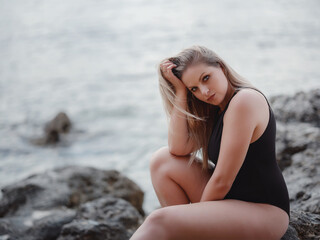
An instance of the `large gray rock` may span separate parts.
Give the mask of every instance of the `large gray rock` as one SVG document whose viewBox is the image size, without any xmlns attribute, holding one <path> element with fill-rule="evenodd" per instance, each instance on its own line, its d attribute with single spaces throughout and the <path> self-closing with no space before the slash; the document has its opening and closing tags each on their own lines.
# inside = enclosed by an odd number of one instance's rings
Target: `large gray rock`
<svg viewBox="0 0 320 240">
<path fill-rule="evenodd" d="M 292 163 L 292 156 L 297 153 L 302 152 L 307 149 L 318 149 L 320 146 L 320 128 L 319 128 L 307 123 L 297 123 L 299 122 L 293 123 L 294 122 L 288 123 L 278 122 L 277 123 L 276 149 L 276 154 L 279 165 L 282 170 L 291 165 Z"/>
<path fill-rule="evenodd" d="M 291 215 L 290 224 L 288 229 L 286 233 L 281 239 L 282 240 L 309 240 L 314 239 L 312 240 L 320 239 L 320 217 L 319 215 L 301 211 L 291 211 Z"/>
<path fill-rule="evenodd" d="M 284 177 L 286 181 L 289 193 L 291 209 L 300 210 L 320 214 L 320 134 L 320 128 L 310 123 L 297 122 L 300 119 L 295 119 L 296 122 L 291 121 L 283 122 L 277 121 L 277 146 L 276 150 L 278 163 L 283 172 Z M 312 94 L 300 93 L 300 95 L 312 96 Z M 313 98 L 320 101 L 320 98 Z M 315 101 L 313 105 L 318 105 Z M 294 112 L 293 108 L 290 112 Z"/>
<path fill-rule="evenodd" d="M 320 239 L 320 222 L 319 218 L 320 214 L 320 130 L 320 89 L 316 89 L 308 92 L 300 92 L 291 96 L 284 96 L 286 95 L 272 97 L 270 101 L 277 120 L 277 128 L 276 149 L 277 159 L 280 167 L 283 171 L 283 175 L 286 181 L 289 193 L 290 200 L 291 214 L 290 224 L 287 232 L 282 240 L 313 239 Z"/>
<path fill-rule="evenodd" d="M 283 171 L 283 175 L 287 184 L 290 199 L 291 215 L 290 224 L 287 232 L 282 240 L 301 239 L 320 239 L 320 218 L 320 143 L 320 89 L 308 92 L 300 92 L 292 96 L 278 96 L 271 98 L 271 102 L 277 121 L 277 138 L 276 149 L 277 159 L 280 167 Z"/>
<path fill-rule="evenodd" d="M 285 123 L 290 122 L 305 122 L 310 123 L 320 128 L 320 89 L 316 89 L 306 92 L 299 92 L 295 94 L 290 96 L 286 95 L 275 96 L 270 98 L 270 101 L 277 120 Z"/>
<path fill-rule="evenodd" d="M 143 193 L 139 187 L 132 181 L 116 171 L 108 170 L 98 170 L 90 167 L 70 166 L 47 171 L 44 173 L 31 176 L 19 182 L 7 186 L 2 189 L 3 195 L 0 201 L 0 237 L 9 236 L 9 239 L 57 239 L 63 226 L 71 222 L 75 219 L 89 221 L 89 216 L 93 217 L 95 214 L 88 214 L 96 211 L 96 217 L 100 211 L 100 218 L 106 213 L 110 218 L 111 214 L 113 223 L 107 223 L 108 227 L 115 223 L 119 223 L 123 229 L 128 228 L 124 234 L 129 236 L 138 226 L 142 220 L 143 211 L 142 207 L 143 199 Z M 115 208 L 113 212 L 109 209 L 111 207 Z M 110 197 L 116 198 L 121 200 L 110 199 Z M 109 200 L 105 199 L 109 196 Z"/>
<path fill-rule="evenodd" d="M 70 223 L 66 225 L 62 230 L 60 236 L 57 240 L 128 240 L 130 237 L 123 226 L 113 223 L 104 223 L 91 220 L 78 220 Z"/>
<path fill-rule="evenodd" d="M 76 219 L 80 219 L 93 220 L 100 222 L 115 222 L 123 225 L 131 234 L 141 225 L 142 221 L 141 215 L 139 213 L 131 204 L 124 200 L 119 198 L 108 197 L 106 198 L 100 198 L 90 202 L 85 203 L 79 208 Z"/>
<path fill-rule="evenodd" d="M 283 174 L 286 181 L 289 193 L 290 200 L 290 204 L 291 208 L 296 210 L 305 211 L 317 214 L 320 214 L 320 153 L 320 149 L 313 149 L 309 148 L 302 152 L 293 155 L 292 160 L 292 165 L 284 170 Z"/>
<path fill-rule="evenodd" d="M 118 198 L 106 197 L 108 198 L 102 198 L 83 204 L 79 210 L 76 218 L 70 223 L 65 225 L 62 230 L 60 235 L 59 240 L 73 240 L 82 239 L 91 240 L 100 239 L 111 240 L 118 239 L 116 240 L 128 239 L 141 224 L 143 220 L 141 216 L 134 207 L 126 201 Z"/>
</svg>

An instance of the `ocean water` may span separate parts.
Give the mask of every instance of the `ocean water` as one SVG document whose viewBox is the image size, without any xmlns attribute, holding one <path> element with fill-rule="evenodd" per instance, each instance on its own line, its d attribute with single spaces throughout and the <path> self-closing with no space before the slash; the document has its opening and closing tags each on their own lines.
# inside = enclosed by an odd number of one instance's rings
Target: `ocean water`
<svg viewBox="0 0 320 240">
<path fill-rule="evenodd" d="M 102 169 L 117 169 L 138 183 L 145 192 L 144 207 L 147 213 L 160 206 L 153 191 L 148 170 L 148 161 L 155 150 L 167 144 L 167 125 L 158 88 L 156 67 L 160 60 L 192 45 L 204 45 L 214 50 L 242 75 L 263 91 L 268 96 L 279 94 L 293 94 L 298 91 L 320 87 L 319 81 L 320 77 L 320 0 L 278 0 L 260 1 L 248 0 L 204 1 L 186 0 L 182 1 L 156 0 L 45 0 L 0 0 L 0 187 L 21 179 L 31 174 L 56 167 L 74 164 L 96 167 Z M 41 147 L 32 145 L 29 139 L 43 135 L 43 125 L 60 111 L 66 111 L 73 123 L 73 131 L 57 146 Z"/>
</svg>

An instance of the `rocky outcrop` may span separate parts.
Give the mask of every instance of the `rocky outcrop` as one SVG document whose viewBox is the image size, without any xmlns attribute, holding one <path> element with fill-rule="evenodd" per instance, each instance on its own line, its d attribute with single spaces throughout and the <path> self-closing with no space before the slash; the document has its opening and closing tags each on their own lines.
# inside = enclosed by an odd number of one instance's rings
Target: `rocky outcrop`
<svg viewBox="0 0 320 240">
<path fill-rule="evenodd" d="M 71 166 L 48 171 L 42 174 L 34 175 L 14 184 L 2 188 L 3 196 L 0 202 L 0 239 L 41 239 L 52 240 L 57 239 L 61 240 L 68 239 L 129 239 L 129 237 L 142 222 L 144 213 L 142 208 L 143 198 L 144 195 L 140 188 L 132 181 L 116 171 L 98 170 L 90 167 Z"/>
<path fill-rule="evenodd" d="M 52 120 L 45 124 L 44 130 L 44 134 L 43 136 L 39 138 L 35 138 L 30 140 L 32 144 L 43 146 L 41 145 L 46 145 L 55 144 L 61 141 L 61 136 L 69 132 L 72 126 L 72 124 L 69 118 L 66 113 L 62 112 L 59 112 Z"/>
<path fill-rule="evenodd" d="M 290 224 L 288 229 L 286 233 L 281 239 L 282 240 L 313 240 L 320 239 L 320 216 L 317 214 L 315 214 L 308 212 L 292 210 L 290 214 L 291 214 Z"/>
<path fill-rule="evenodd" d="M 141 215 L 128 202 L 118 198 L 109 197 L 107 198 L 102 198 L 83 204 L 78 211 L 77 215 L 72 222 L 63 226 L 60 236 L 57 240 L 98 239 L 111 240 L 115 239 L 124 240 L 129 238 L 139 226 L 142 222 Z"/>
<path fill-rule="evenodd" d="M 271 104 L 277 120 L 277 159 L 280 167 L 283 171 L 283 175 L 286 181 L 289 193 L 291 212 L 290 226 L 286 234 L 282 239 L 320 239 L 319 235 L 320 227 L 320 88 L 309 92 L 300 92 L 292 96 L 277 96 L 270 99 Z"/>
<path fill-rule="evenodd" d="M 320 128 L 320 89 L 315 89 L 308 92 L 299 92 L 293 95 L 286 95 L 274 96 L 269 99 L 272 105 L 273 111 L 275 112 L 277 121 L 285 123 L 296 122 L 304 122 L 315 126 Z"/>
</svg>

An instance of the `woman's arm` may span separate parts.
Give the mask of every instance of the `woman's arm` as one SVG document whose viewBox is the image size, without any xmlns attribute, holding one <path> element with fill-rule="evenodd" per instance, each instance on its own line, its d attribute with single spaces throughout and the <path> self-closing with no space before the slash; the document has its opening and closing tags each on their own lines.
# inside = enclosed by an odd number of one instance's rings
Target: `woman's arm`
<svg viewBox="0 0 320 240">
<path fill-rule="evenodd" d="M 206 186 L 200 201 L 206 201 L 219 200 L 223 199 L 230 189 L 243 163 L 249 147 L 253 133 L 259 121 L 259 114 L 264 110 L 262 101 L 256 93 L 250 90 L 241 90 L 232 100 L 224 117 L 224 123 L 219 156 L 217 165 L 213 174 Z"/>
<path fill-rule="evenodd" d="M 182 156 L 187 155 L 195 151 L 195 144 L 190 140 L 187 127 L 187 119 L 185 114 L 178 109 L 187 110 L 187 89 L 183 82 L 179 79 L 173 74 L 172 69 L 177 66 L 169 61 L 164 61 L 160 66 L 162 73 L 163 77 L 172 83 L 175 88 L 175 94 L 176 96 L 174 105 L 179 108 L 174 107 L 170 115 L 168 130 L 168 144 L 170 153 L 178 156 Z"/>
<path fill-rule="evenodd" d="M 179 110 L 175 108 L 171 111 L 171 116 L 169 121 L 168 134 L 168 144 L 170 153 L 179 156 L 183 156 L 192 153 L 195 149 L 193 142 L 190 140 L 188 132 L 187 125 L 186 115 Z M 181 91 L 176 93 L 175 104 L 181 109 L 186 110 L 187 106 L 187 89 L 185 92 Z"/>
</svg>

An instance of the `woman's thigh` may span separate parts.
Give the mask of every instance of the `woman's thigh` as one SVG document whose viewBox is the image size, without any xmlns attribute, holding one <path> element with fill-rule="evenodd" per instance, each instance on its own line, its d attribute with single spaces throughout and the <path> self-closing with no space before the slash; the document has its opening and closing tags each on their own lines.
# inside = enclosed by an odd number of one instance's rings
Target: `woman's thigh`
<svg viewBox="0 0 320 240">
<path fill-rule="evenodd" d="M 170 154 L 168 147 L 163 147 L 153 154 L 150 164 L 151 177 L 154 187 L 156 191 L 162 187 L 158 185 L 163 185 L 164 192 L 167 188 L 168 180 L 169 180 L 181 187 L 187 196 L 191 203 L 199 202 L 204 189 L 212 174 L 213 170 L 203 170 L 201 162 L 197 158 L 190 166 L 189 162 L 190 156 L 184 156 L 180 157 Z"/>
<path fill-rule="evenodd" d="M 283 236 L 287 229 L 289 221 L 287 214 L 281 209 L 271 205 L 265 204 L 253 203 L 236 200 L 222 200 L 218 201 L 214 201 L 189 204 L 166 207 L 158 210 L 150 215 L 151 221 L 161 226 L 166 233 L 167 239 L 199 240 L 230 239 L 254 239 L 265 240 L 279 239 Z"/>
</svg>

